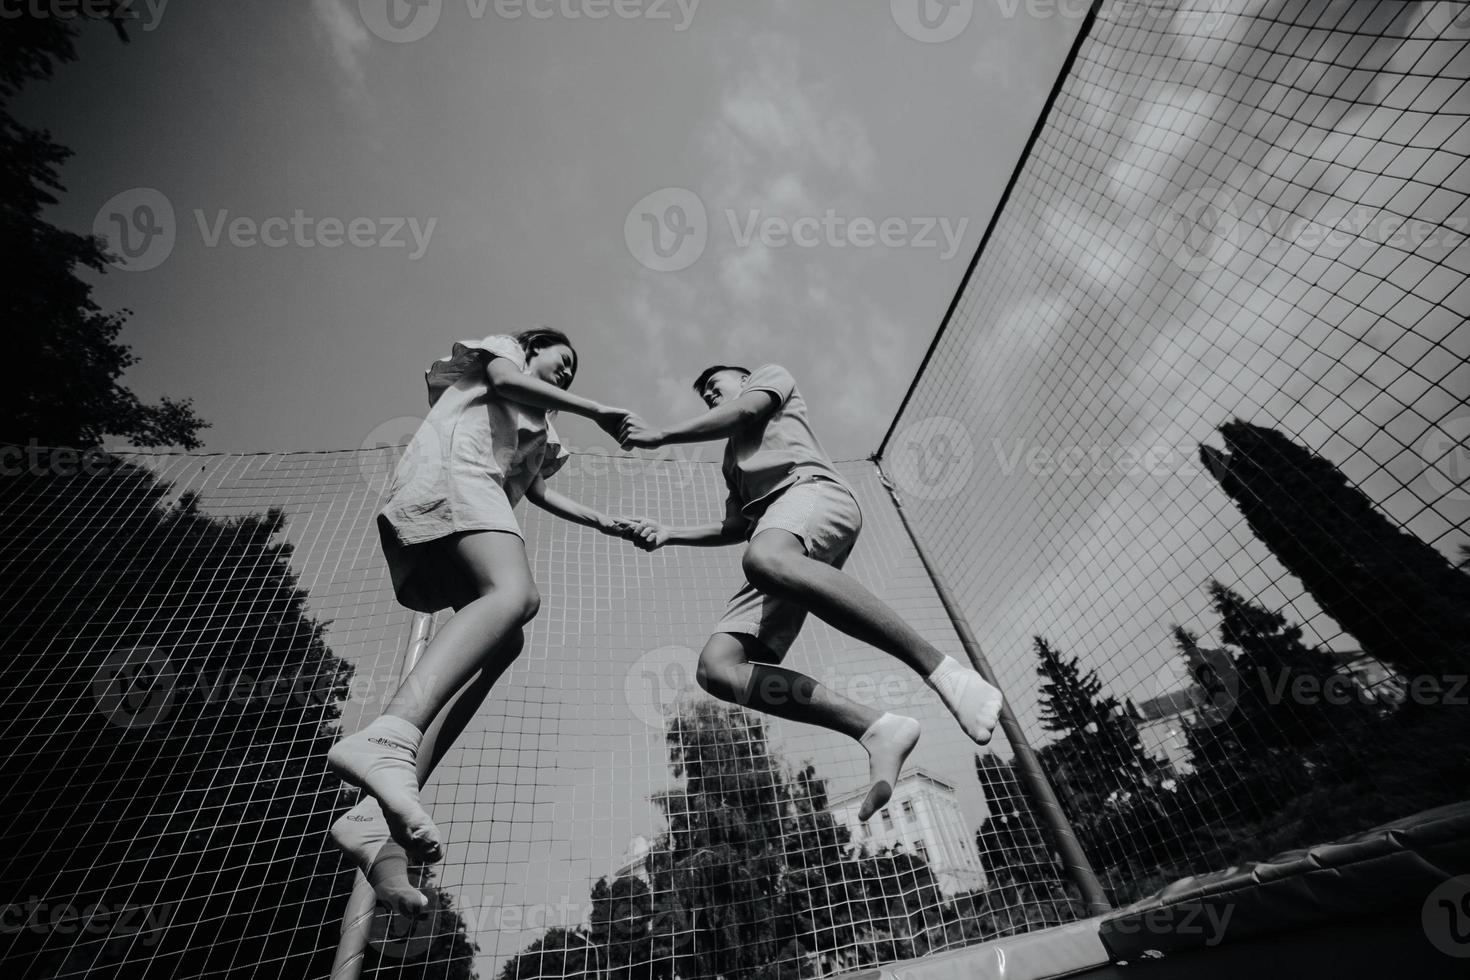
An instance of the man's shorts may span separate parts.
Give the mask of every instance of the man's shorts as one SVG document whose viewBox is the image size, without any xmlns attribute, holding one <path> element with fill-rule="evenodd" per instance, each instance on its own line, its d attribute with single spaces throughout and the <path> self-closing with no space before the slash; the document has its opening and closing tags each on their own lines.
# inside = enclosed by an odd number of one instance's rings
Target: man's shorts
<svg viewBox="0 0 1470 980">
<path fill-rule="evenodd" d="M 801 539 L 808 557 L 840 569 L 852 551 L 862 526 L 862 515 L 856 500 L 844 486 L 830 480 L 817 479 L 795 484 L 780 494 L 758 520 L 752 532 L 752 539 L 764 530 L 775 528 L 788 531 Z M 772 653 L 777 662 L 783 659 L 801 629 L 807 614 L 805 609 L 788 601 L 764 595 L 747 581 L 730 600 L 715 632 L 753 635 Z"/>
</svg>

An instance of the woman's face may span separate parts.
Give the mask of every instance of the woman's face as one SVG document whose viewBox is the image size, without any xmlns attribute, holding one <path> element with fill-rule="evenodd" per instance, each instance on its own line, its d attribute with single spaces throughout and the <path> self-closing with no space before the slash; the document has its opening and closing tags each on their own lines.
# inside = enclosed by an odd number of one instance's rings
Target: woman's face
<svg viewBox="0 0 1470 980">
<path fill-rule="evenodd" d="M 529 361 L 527 367 L 529 373 L 541 380 L 559 387 L 565 390 L 569 388 L 573 378 L 575 360 L 571 349 L 565 345 L 556 345 L 540 349 Z"/>
</svg>

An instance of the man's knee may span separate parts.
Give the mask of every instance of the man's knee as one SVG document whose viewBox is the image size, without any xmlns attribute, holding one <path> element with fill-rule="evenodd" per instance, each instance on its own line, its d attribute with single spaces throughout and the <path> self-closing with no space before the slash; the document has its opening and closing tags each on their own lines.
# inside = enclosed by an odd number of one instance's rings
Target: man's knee
<svg viewBox="0 0 1470 980">
<path fill-rule="evenodd" d="M 701 654 L 696 667 L 696 681 L 700 688 L 712 696 L 728 701 L 734 701 L 740 692 L 742 670 L 746 665 L 743 653 L 738 647 L 730 647 L 723 643 L 712 641 Z"/>
<path fill-rule="evenodd" d="M 758 589 L 769 594 L 778 595 L 789 591 L 794 580 L 794 565 L 803 556 L 798 552 L 779 544 L 774 544 L 757 539 L 747 550 L 742 561 L 743 570 L 749 582 Z"/>
</svg>

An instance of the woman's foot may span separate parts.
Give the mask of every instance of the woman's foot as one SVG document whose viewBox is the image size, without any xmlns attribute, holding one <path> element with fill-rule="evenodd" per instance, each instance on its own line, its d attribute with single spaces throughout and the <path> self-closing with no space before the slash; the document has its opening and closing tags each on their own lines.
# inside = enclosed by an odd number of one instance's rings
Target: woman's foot
<svg viewBox="0 0 1470 980">
<path fill-rule="evenodd" d="M 402 848 L 390 839 L 387 823 L 375 798 L 366 795 L 361 801 L 333 824 L 330 830 L 332 840 L 362 872 L 372 886 L 379 901 L 387 905 L 395 914 L 417 916 L 427 908 L 428 899 L 411 884 L 407 871 L 408 865 L 406 854 Z"/>
<path fill-rule="evenodd" d="M 866 821 L 890 799 L 904 762 L 917 743 L 921 730 L 918 722 L 908 717 L 885 713 L 861 736 L 860 741 L 869 753 L 871 787 L 858 813 L 859 820 Z"/>
<path fill-rule="evenodd" d="M 390 835 L 416 862 L 435 863 L 442 859 L 440 836 L 436 826 L 419 802 L 416 763 L 422 733 L 405 719 L 383 715 L 357 733 L 339 741 L 328 753 L 328 763 L 336 774 L 378 799 Z"/>
</svg>

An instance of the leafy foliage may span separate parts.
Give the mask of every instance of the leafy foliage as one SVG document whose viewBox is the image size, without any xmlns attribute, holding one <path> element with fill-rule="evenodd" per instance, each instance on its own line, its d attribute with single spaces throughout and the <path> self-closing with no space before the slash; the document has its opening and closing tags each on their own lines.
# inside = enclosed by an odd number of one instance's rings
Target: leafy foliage
<svg viewBox="0 0 1470 980">
<path fill-rule="evenodd" d="M 0 296 L 0 316 L 6 322 L 8 378 L 0 393 L 0 444 L 95 447 L 109 434 L 146 447 L 177 445 L 192 449 L 201 446 L 197 433 L 208 425 L 195 414 L 190 401 L 167 398 L 146 405 L 120 379 L 137 360 L 118 337 L 131 312 L 105 312 L 95 303 L 84 273 L 105 273 L 109 259 L 101 239 L 60 229 L 43 220 L 42 209 L 56 203 L 63 188 L 59 170 L 72 153 L 52 140 L 48 132 L 23 125 L 10 112 L 11 99 L 29 82 L 50 78 L 58 65 L 74 60 L 77 20 L 29 16 L 9 19 L 0 35 L 0 228 L 0 260 L 7 272 Z"/>
</svg>

